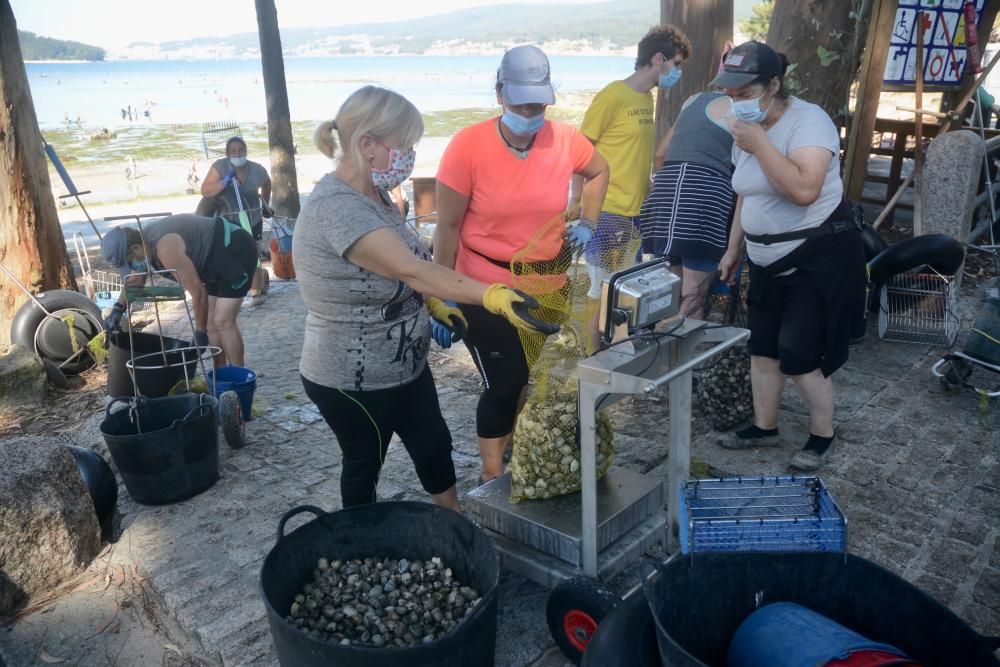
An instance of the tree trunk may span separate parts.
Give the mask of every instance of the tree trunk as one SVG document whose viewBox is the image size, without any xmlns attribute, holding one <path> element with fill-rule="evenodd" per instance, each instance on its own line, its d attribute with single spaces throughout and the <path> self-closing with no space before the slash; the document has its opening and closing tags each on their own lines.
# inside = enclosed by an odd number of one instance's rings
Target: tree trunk
<svg viewBox="0 0 1000 667">
<path fill-rule="evenodd" d="M 66 251 L 66 247 L 53 197 L 44 152 L 20 47 L 16 23 L 9 0 L 0 0 L 0 262 L 33 293 L 60 288 L 76 289 L 75 279 Z M 11 318 L 27 297 L 6 275 L 0 274 L 0 345 L 8 344 Z"/>
<path fill-rule="evenodd" d="M 864 34 L 856 35 L 856 30 L 865 30 L 868 21 L 856 19 L 870 3 L 859 0 L 776 0 L 766 41 L 774 49 L 785 54 L 793 67 L 786 79 L 786 85 L 792 94 L 822 107 L 833 118 L 846 116 L 850 88 L 858 68 L 856 45 L 864 45 Z"/>
<path fill-rule="evenodd" d="M 258 23 L 264 86 L 265 90 L 271 167 L 272 191 L 272 205 L 277 215 L 291 217 L 298 216 L 300 207 L 295 160 L 295 152 L 291 126 L 284 66 L 276 9 L 274 0 L 255 0 Z"/>
<path fill-rule="evenodd" d="M 678 83 L 667 91 L 658 89 L 656 111 L 657 140 L 664 135 L 678 115 L 684 101 L 692 95 L 704 91 L 717 73 L 725 43 L 733 39 L 733 0 L 661 0 L 661 23 L 673 25 L 684 31 L 692 43 L 693 51 L 690 58 L 683 66 L 683 76 Z"/>
</svg>

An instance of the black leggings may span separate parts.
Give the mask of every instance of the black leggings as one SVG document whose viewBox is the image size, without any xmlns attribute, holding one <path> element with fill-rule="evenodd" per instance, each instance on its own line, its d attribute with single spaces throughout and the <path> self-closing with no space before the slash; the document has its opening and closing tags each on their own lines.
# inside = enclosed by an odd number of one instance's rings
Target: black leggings
<svg viewBox="0 0 1000 667">
<path fill-rule="evenodd" d="M 517 405 L 521 392 L 528 382 L 529 370 L 520 338 L 516 329 L 503 317 L 489 313 L 484 307 L 461 304 L 460 308 L 468 321 L 468 333 L 464 341 L 482 377 L 485 387 L 477 406 L 477 435 L 482 438 L 496 438 L 505 436 L 513 431 L 516 416 Z"/>
<path fill-rule="evenodd" d="M 342 505 L 348 507 L 375 502 L 378 479 L 392 434 L 398 434 L 414 463 L 418 477 L 425 491 L 431 494 L 443 493 L 455 485 L 456 477 L 453 461 L 450 432 L 441 414 L 434 382 L 429 368 L 425 367 L 422 373 L 413 381 L 404 385 L 381 390 L 361 391 L 335 389 L 313 383 L 302 376 L 302 382 L 307 395 L 317 406 L 336 437 L 343 454 L 341 481 Z"/>
</svg>

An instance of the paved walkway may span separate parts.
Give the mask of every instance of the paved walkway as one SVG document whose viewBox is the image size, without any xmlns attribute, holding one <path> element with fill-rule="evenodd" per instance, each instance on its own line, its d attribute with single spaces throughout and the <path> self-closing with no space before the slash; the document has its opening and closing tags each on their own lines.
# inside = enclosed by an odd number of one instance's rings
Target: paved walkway
<svg viewBox="0 0 1000 667">
<path fill-rule="evenodd" d="M 850 551 L 881 563 L 926 590 L 982 632 L 1000 636 L 1000 413 L 994 402 L 983 410 L 971 393 L 946 394 L 928 370 L 941 351 L 877 340 L 872 327 L 868 340 L 853 350 L 850 364 L 836 375 L 841 440 L 822 476 L 849 518 Z M 186 502 L 159 508 L 136 505 L 122 488 L 123 537 L 115 557 L 138 564 L 182 629 L 201 642 L 205 654 L 225 665 L 274 665 L 276 658 L 257 588 L 260 564 L 272 545 L 278 518 L 290 508 L 307 502 L 332 511 L 340 507 L 338 484 L 341 456 L 333 437 L 303 393 L 297 370 L 305 313 L 296 283 L 276 283 L 265 304 L 241 315 L 249 363 L 259 374 L 254 421 L 248 425 L 249 444 L 239 451 L 220 446 L 223 478 L 209 491 Z M 547 591 L 517 575 L 504 574 L 500 589 L 497 666 L 565 665 L 551 644 L 543 614 Z M 445 416 L 453 433 L 460 494 L 471 489 L 479 471 L 474 422 L 479 380 L 463 346 L 448 352 L 432 351 L 430 359 Z M 780 425 L 788 442 L 779 449 L 731 453 L 717 447 L 703 419 L 694 417 L 692 455 L 720 471 L 747 474 L 785 474 L 787 461 L 805 438 L 807 414 L 795 391 L 789 391 L 783 406 Z M 620 403 L 611 412 L 618 436 L 618 465 L 665 477 L 667 401 L 660 393 L 648 399 Z M 403 447 L 392 444 L 378 491 L 381 499 L 425 498 Z M 80 443 L 103 450 L 96 417 L 79 436 Z M 622 590 L 637 581 L 633 571 L 617 578 L 613 585 Z M 979 299 L 962 300 L 968 320 Z"/>
</svg>

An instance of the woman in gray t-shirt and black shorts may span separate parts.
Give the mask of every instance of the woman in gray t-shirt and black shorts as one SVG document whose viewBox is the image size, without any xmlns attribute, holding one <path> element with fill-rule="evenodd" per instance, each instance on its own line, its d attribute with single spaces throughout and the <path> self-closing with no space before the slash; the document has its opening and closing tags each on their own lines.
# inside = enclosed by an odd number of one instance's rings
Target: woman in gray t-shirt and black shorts
<svg viewBox="0 0 1000 667">
<path fill-rule="evenodd" d="M 343 453 L 341 489 L 343 507 L 375 502 L 378 477 L 393 433 L 398 434 L 414 463 L 420 483 L 437 504 L 458 510 L 450 432 L 442 416 L 433 379 L 426 362 L 430 339 L 430 317 L 450 329 L 457 340 L 469 327 L 459 308 L 446 305 L 441 299 L 480 305 L 522 330 L 549 334 L 558 329 L 529 317 L 527 307 L 538 307 L 534 299 L 500 284 L 486 285 L 431 262 L 416 233 L 408 227 L 387 193 L 402 183 L 412 171 L 415 155 L 413 147 L 424 132 L 421 116 L 413 104 L 395 92 L 369 85 L 348 96 L 334 121 L 321 124 L 315 135 L 317 147 L 332 159 L 339 143 L 344 148 L 334 171 L 319 180 L 297 219 L 293 245 L 297 277 L 308 312 L 299 371 L 306 392 L 331 428 Z"/>
<path fill-rule="evenodd" d="M 840 136 L 835 126 L 823 109 L 786 94 L 783 82 L 788 60 L 763 43 L 749 42 L 732 49 L 712 85 L 723 88 L 733 101 L 733 185 L 738 197 L 728 248 L 719 265 L 723 279 L 732 280 L 743 253 L 744 237 L 750 264 L 750 284 L 747 297 L 755 423 L 745 429 L 722 436 L 718 443 L 724 447 L 738 449 L 778 444 L 778 409 L 786 378 L 791 377 L 810 412 L 810 437 L 789 463 L 796 470 L 818 470 L 833 444 L 834 390 L 830 375 L 846 362 L 852 322 L 863 313 L 865 281 L 864 255 L 860 236 L 847 206 L 839 171 Z"/>
</svg>

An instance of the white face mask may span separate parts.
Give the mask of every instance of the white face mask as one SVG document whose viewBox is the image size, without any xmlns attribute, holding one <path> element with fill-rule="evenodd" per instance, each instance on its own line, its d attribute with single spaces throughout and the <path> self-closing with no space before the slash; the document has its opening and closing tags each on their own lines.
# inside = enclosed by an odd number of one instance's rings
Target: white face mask
<svg viewBox="0 0 1000 667">
<path fill-rule="evenodd" d="M 246 157 L 230 157 L 229 159 L 230 163 L 233 168 L 241 168 L 246 165 L 247 159 Z"/>
</svg>

